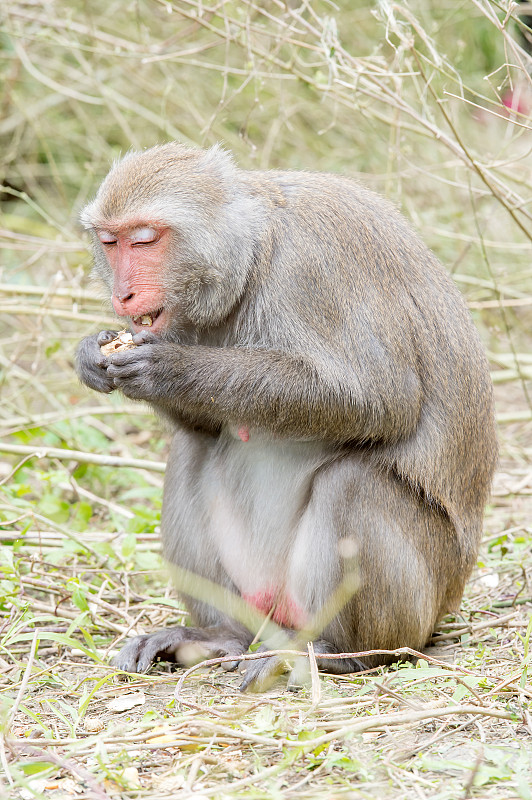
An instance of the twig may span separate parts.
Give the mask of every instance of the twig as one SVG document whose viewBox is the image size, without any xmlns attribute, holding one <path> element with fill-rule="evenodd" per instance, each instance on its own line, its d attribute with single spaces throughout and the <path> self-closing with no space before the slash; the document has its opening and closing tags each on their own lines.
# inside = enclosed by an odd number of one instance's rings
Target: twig
<svg viewBox="0 0 532 800">
<path fill-rule="evenodd" d="M 34 447 L 23 445 L 17 445 L 0 442 L 0 452 L 28 455 L 39 459 L 46 458 L 56 458 L 60 460 L 74 460 L 83 463 L 97 464 L 104 466 L 143 469 L 156 472 L 164 473 L 166 466 L 164 462 L 160 462 L 106 455 L 100 455 L 74 450 L 63 449 L 44 446 Z"/>
<path fill-rule="evenodd" d="M 72 408 L 66 408 L 61 411 L 54 411 L 31 415 L 10 417 L 6 419 L 0 420 L 0 424 L 6 429 L 1 435 L 6 435 L 22 428 L 31 427 L 39 427 L 68 419 L 103 415 L 148 415 L 153 416 L 153 410 L 143 403 L 129 404 L 125 403 L 120 405 L 84 406 L 80 405 Z"/>
<path fill-rule="evenodd" d="M 17 296 L 23 295 L 42 296 L 46 296 L 47 299 L 53 297 L 64 297 L 81 303 L 90 302 L 102 302 L 102 298 L 99 294 L 79 288 L 61 287 L 52 288 L 37 285 L 6 283 L 0 283 L 0 293 L 9 294 L 13 294 Z M 56 242 L 49 242 L 42 240 L 47 244 L 59 244 Z M 0 230 L 0 238 L 3 233 Z M 83 249 L 78 246 L 78 250 Z"/>
<path fill-rule="evenodd" d="M 83 796 L 91 800 L 111 800 L 111 796 L 107 793 L 97 781 L 93 774 L 73 760 L 64 758 L 57 754 L 31 747 L 31 741 L 24 745 L 17 742 L 15 746 L 19 749 L 24 748 L 24 754 L 25 758 L 34 758 L 40 761 L 46 761 L 59 767 L 70 773 L 81 782 L 87 784 L 88 789 Z"/>
<path fill-rule="evenodd" d="M 59 318 L 79 322 L 89 322 L 108 327 L 117 326 L 116 318 L 101 315 L 84 313 L 54 308 L 47 305 L 23 305 L 18 303 L 13 305 L 7 304 L 0 304 L 0 312 L 17 316 L 21 315 Z"/>
<path fill-rule="evenodd" d="M 454 630 L 445 633 L 432 636 L 430 640 L 431 643 L 438 642 L 459 637 L 465 633 L 473 635 L 482 630 L 493 627 L 498 627 L 505 624 L 509 620 L 516 616 L 517 611 L 513 611 L 511 612 L 499 617 L 489 619 L 475 625 L 469 625 L 458 627 Z"/>
<path fill-rule="evenodd" d="M 312 704 L 313 708 L 317 707 L 321 698 L 321 685 L 318 672 L 318 668 L 314 648 L 313 642 L 311 641 L 307 643 L 307 645 L 310 669 L 311 683 L 311 690 Z"/>
<path fill-rule="evenodd" d="M 79 496 L 99 505 L 101 505 L 111 511 L 128 519 L 133 519 L 136 515 L 131 511 L 123 507 L 118 504 L 101 497 L 88 490 L 81 487 L 79 485 L 71 475 L 70 477 L 71 484 L 65 483 L 59 483 L 58 488 L 68 491 L 72 490 Z"/>
<path fill-rule="evenodd" d="M 382 730 L 388 727 L 395 727 L 417 723 L 430 719 L 440 719 L 448 716 L 473 715 L 492 717 L 499 719 L 515 720 L 515 714 L 487 707 L 480 707 L 472 705 L 462 706 L 457 705 L 443 708 L 414 711 L 402 713 L 398 712 L 378 715 L 368 715 L 363 721 L 357 720 L 312 740 L 310 744 L 311 749 L 341 738 L 348 734 L 358 734 L 372 730 Z M 288 746 L 306 746 L 306 743 L 288 740 L 284 743 Z"/>
<path fill-rule="evenodd" d="M 6 731 L 8 732 L 12 724 L 27 687 L 30 678 L 36 651 L 40 630 L 35 630 L 31 645 L 27 664 L 21 684 L 13 705 L 9 714 L 6 727 Z"/>
<path fill-rule="evenodd" d="M 468 307 L 473 310 L 492 309 L 490 308 L 497 309 L 501 307 L 506 307 L 510 308 L 528 306 L 532 305 L 532 298 L 518 298 L 516 299 L 510 299 L 492 300 L 477 302 L 468 301 Z"/>
<path fill-rule="evenodd" d="M 422 659 L 447 670 L 468 675 L 473 675 L 471 671 L 457 665 L 452 665 L 434 658 L 428 655 L 407 647 L 403 647 L 395 650 L 378 649 L 349 653 L 320 654 L 320 660 L 362 658 L 374 655 L 400 656 L 405 655 Z M 215 658 L 202 661 L 188 668 L 180 678 L 174 693 L 176 701 L 181 702 L 180 694 L 184 683 L 191 674 L 199 669 L 218 665 L 223 663 L 235 661 L 235 655 Z M 285 658 L 292 657 L 309 657 L 309 651 L 280 649 L 243 654 L 238 657 L 238 661 L 249 661 L 278 656 Z"/>
<path fill-rule="evenodd" d="M 464 786 L 463 798 L 466 800 L 471 796 L 471 790 L 473 786 L 475 778 L 479 770 L 481 765 L 484 758 L 484 752 L 482 746 L 481 746 L 476 758 L 475 762 L 471 770 L 467 780 Z"/>
</svg>

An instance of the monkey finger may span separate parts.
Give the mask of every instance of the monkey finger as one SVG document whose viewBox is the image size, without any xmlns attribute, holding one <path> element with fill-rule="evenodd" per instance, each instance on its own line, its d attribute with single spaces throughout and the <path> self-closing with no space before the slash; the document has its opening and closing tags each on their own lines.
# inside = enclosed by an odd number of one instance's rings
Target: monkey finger
<svg viewBox="0 0 532 800">
<path fill-rule="evenodd" d="M 100 368 L 105 368 L 108 363 L 107 357 L 103 355 L 98 344 L 98 336 L 94 335 L 81 340 L 77 350 L 76 357 L 79 365 L 83 368 L 89 369 Z"/>
<path fill-rule="evenodd" d="M 125 380 L 138 377 L 140 372 L 138 364 L 134 363 L 130 364 L 121 365 L 109 364 L 107 370 L 107 374 L 112 381 L 116 384 L 116 380 Z"/>
<path fill-rule="evenodd" d="M 134 348 L 127 350 L 119 351 L 111 354 L 107 357 L 109 364 L 117 367 L 126 366 L 133 364 L 138 364 L 152 360 L 148 350 L 152 348 L 148 346 L 140 349 Z"/>
<path fill-rule="evenodd" d="M 107 368 L 107 373 L 112 382 L 116 379 L 123 380 L 139 380 L 146 386 L 151 385 L 152 382 L 150 377 L 153 373 L 153 365 L 141 359 L 132 359 L 125 363 L 121 363 L 117 364 L 111 361 Z"/>
<path fill-rule="evenodd" d="M 236 670 L 240 664 L 240 660 L 235 660 L 233 661 L 227 662 L 223 662 L 221 663 L 221 667 L 224 671 L 228 672 L 232 672 Z"/>
<path fill-rule="evenodd" d="M 220 642 L 220 654 L 226 656 L 233 656 L 234 660 L 227 662 L 222 662 L 221 666 L 224 671 L 230 672 L 236 670 L 241 662 L 241 657 L 247 648 L 244 646 L 243 642 L 237 639 L 230 639 Z"/>
<path fill-rule="evenodd" d="M 153 389 L 152 382 L 144 374 L 134 374 L 129 376 L 118 376 L 113 378 L 113 388 L 118 389 L 127 397 L 132 400 L 140 400 L 149 401 L 153 396 Z"/>
<path fill-rule="evenodd" d="M 107 358 L 103 356 L 97 343 L 97 335 L 85 338 L 81 341 L 76 352 L 76 368 L 81 379 L 86 385 L 100 392 L 105 393 L 111 392 L 114 388 L 113 380 L 107 375 L 106 368 L 108 364 Z"/>
<path fill-rule="evenodd" d="M 148 641 L 149 637 L 148 635 L 136 637 L 128 641 L 118 654 L 112 658 L 111 665 L 120 670 L 131 673 L 146 672 L 154 659 L 155 653 L 149 655 L 148 659 L 144 659 L 141 669 L 140 662 L 141 654 Z"/>
<path fill-rule="evenodd" d="M 148 330 L 144 330 L 146 331 L 141 331 L 133 335 L 133 343 L 138 346 L 145 344 L 155 343 L 161 339 L 155 334 Z"/>
<path fill-rule="evenodd" d="M 150 394 L 149 390 L 151 386 L 140 376 L 134 376 L 125 378 L 120 377 L 114 378 L 113 383 L 114 388 L 118 389 L 127 397 L 133 400 L 140 400 L 147 399 Z"/>
<path fill-rule="evenodd" d="M 99 347 L 100 347 L 112 341 L 117 338 L 118 332 L 110 330 L 104 330 L 97 334 L 96 340 Z"/>
</svg>

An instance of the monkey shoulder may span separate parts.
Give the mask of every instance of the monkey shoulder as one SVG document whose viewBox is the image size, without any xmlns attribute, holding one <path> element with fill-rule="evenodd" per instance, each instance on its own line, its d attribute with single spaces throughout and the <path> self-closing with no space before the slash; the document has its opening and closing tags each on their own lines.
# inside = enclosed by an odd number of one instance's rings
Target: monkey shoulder
<svg viewBox="0 0 532 800">
<path fill-rule="evenodd" d="M 265 185 L 273 186 L 283 197 L 283 203 L 278 203 L 271 217 L 272 228 L 282 242 L 283 251 L 293 243 L 305 257 L 314 253 L 326 260 L 328 255 L 338 262 L 345 258 L 357 261 L 363 266 L 366 279 L 385 270 L 390 274 L 395 270 L 400 274 L 417 271 L 420 278 L 434 272 L 444 274 L 443 281 L 448 285 L 443 267 L 425 244 L 417 232 L 395 204 L 351 177 L 335 174 L 299 171 L 272 171 L 261 174 Z"/>
<path fill-rule="evenodd" d="M 363 183 L 352 177 L 339 174 L 296 170 L 292 171 L 271 171 L 257 174 L 261 176 L 260 182 L 262 186 L 273 186 L 280 191 L 286 202 L 283 207 L 292 208 L 297 207 L 300 203 L 306 206 L 310 203 L 318 208 L 330 204 L 337 208 L 347 205 L 348 209 L 353 204 L 360 207 L 364 207 L 370 212 L 391 214 L 401 217 L 399 210 L 391 201 L 367 187 Z"/>
</svg>

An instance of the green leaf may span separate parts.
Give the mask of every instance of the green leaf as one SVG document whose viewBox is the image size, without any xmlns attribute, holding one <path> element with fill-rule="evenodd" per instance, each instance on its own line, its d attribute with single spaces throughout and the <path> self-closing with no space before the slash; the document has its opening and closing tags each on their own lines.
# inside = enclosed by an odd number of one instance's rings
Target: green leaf
<svg viewBox="0 0 532 800">
<path fill-rule="evenodd" d="M 82 531 L 86 530 L 93 514 L 92 506 L 87 501 L 80 501 L 74 505 L 74 514 L 70 522 L 75 531 Z"/>
<path fill-rule="evenodd" d="M 47 491 L 43 496 L 39 504 L 39 513 L 53 521 L 59 523 L 64 523 L 68 521 L 70 516 L 70 504 L 59 497 Z"/>
<path fill-rule="evenodd" d="M 54 354 L 61 348 L 62 344 L 61 340 L 56 340 L 49 344 L 45 349 L 45 354 L 48 359 Z"/>
<path fill-rule="evenodd" d="M 24 774 L 28 776 L 37 774 L 52 769 L 55 765 L 45 761 L 34 761 L 32 762 L 19 764 Z"/>
<path fill-rule="evenodd" d="M 72 601 L 80 611 L 89 612 L 89 607 L 88 603 L 86 599 L 85 590 L 81 587 L 77 587 L 72 594 Z"/>
<path fill-rule="evenodd" d="M 466 686 L 462 685 L 463 684 L 458 684 L 452 696 L 452 700 L 457 703 L 461 701 L 464 697 L 470 694 Z"/>
<path fill-rule="evenodd" d="M 134 555 L 137 544 L 137 540 L 134 533 L 130 533 L 124 538 L 121 550 L 124 560 L 128 560 Z"/>
</svg>

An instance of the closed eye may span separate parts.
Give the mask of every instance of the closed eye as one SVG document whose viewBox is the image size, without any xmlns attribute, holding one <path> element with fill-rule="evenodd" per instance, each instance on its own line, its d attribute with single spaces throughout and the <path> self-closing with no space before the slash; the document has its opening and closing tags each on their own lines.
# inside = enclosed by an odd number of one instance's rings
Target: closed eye
<svg viewBox="0 0 532 800">
<path fill-rule="evenodd" d="M 143 245 L 148 245 L 157 242 L 159 238 L 159 234 L 157 230 L 147 226 L 135 230 L 131 233 L 130 240 L 132 246 Z"/>
<path fill-rule="evenodd" d="M 105 245 L 116 245 L 118 239 L 112 234 L 110 232 L 102 230 L 97 232 L 98 237 L 101 243 Z"/>
</svg>

